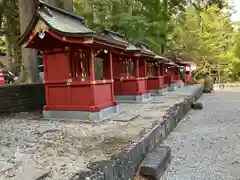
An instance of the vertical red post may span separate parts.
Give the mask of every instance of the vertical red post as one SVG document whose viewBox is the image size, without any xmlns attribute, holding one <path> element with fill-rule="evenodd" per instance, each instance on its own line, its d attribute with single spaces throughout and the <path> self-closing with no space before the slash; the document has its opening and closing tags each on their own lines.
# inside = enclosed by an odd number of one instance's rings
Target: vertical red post
<svg viewBox="0 0 240 180">
<path fill-rule="evenodd" d="M 112 52 L 109 52 L 109 67 L 110 71 L 109 74 L 111 81 L 113 78 L 113 67 L 112 56 Z"/>
<path fill-rule="evenodd" d="M 162 64 L 160 64 L 160 75 L 163 76 L 164 76 L 164 65 Z"/>
<path fill-rule="evenodd" d="M 112 57 L 112 53 L 110 50 L 109 53 L 107 54 L 109 54 L 108 58 L 109 70 L 108 78 L 112 80 L 113 80 L 113 66 Z M 112 101 L 115 101 L 114 92 L 114 80 L 111 84 L 111 97 Z"/>
<path fill-rule="evenodd" d="M 89 61 L 90 75 L 90 81 L 94 81 L 95 80 L 95 76 L 94 63 L 94 56 L 92 48 L 90 51 Z"/>
<path fill-rule="evenodd" d="M 147 75 L 147 62 L 148 61 L 144 60 L 144 77 L 148 76 Z"/>
<path fill-rule="evenodd" d="M 114 71 L 113 75 L 115 80 L 115 78 L 118 79 L 120 78 L 122 73 L 123 73 L 124 68 L 123 67 L 123 63 L 121 63 L 121 60 L 120 62 L 119 57 L 115 56 L 113 57 L 112 58 L 112 66 L 114 70 Z"/>
<path fill-rule="evenodd" d="M 170 85 L 173 81 L 173 71 L 174 73 L 173 67 L 171 67 L 168 69 L 169 75 L 169 79 L 170 83 L 169 81 Z"/>
<path fill-rule="evenodd" d="M 139 76 L 139 60 L 137 57 L 134 62 L 135 70 L 135 77 L 138 78 Z"/>
<path fill-rule="evenodd" d="M 104 72 L 104 79 L 113 79 L 113 68 L 112 53 L 110 52 L 109 51 L 106 57 L 105 55 L 106 59 L 105 57 L 103 64 L 104 62 L 103 66 L 104 64 L 103 72 L 104 70 L 103 74 Z"/>
<path fill-rule="evenodd" d="M 146 77 L 147 75 L 147 65 L 146 60 L 143 60 L 143 59 L 139 61 L 139 73 L 140 77 Z"/>
<path fill-rule="evenodd" d="M 161 71 L 160 67 L 156 67 L 155 65 L 156 75 L 157 76 L 161 76 Z"/>
</svg>

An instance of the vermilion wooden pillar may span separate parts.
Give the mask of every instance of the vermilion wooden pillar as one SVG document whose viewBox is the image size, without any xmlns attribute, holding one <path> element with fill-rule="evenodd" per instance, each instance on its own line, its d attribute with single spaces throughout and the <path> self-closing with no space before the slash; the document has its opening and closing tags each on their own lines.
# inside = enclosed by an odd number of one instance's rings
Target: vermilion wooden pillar
<svg viewBox="0 0 240 180">
<path fill-rule="evenodd" d="M 139 70 L 139 59 L 137 58 L 136 57 L 134 62 L 135 68 L 135 77 L 138 78 L 139 78 L 140 75 Z"/>
<path fill-rule="evenodd" d="M 186 64 L 188 65 L 185 65 L 186 74 L 185 77 L 185 82 L 188 83 L 191 81 L 191 69 L 190 65 Z"/>
<path fill-rule="evenodd" d="M 139 76 L 142 77 L 146 78 L 147 74 L 147 61 L 145 60 L 140 60 L 139 65 Z"/>
<path fill-rule="evenodd" d="M 113 78 L 116 79 L 121 79 L 122 75 L 123 77 L 124 68 L 123 63 L 120 62 L 122 61 L 120 61 L 118 56 L 112 56 L 112 60 L 113 72 L 114 70 L 113 74 Z"/>
<path fill-rule="evenodd" d="M 155 72 L 156 76 L 161 76 L 161 68 L 159 67 L 155 67 Z"/>
<path fill-rule="evenodd" d="M 160 70 L 161 76 L 164 76 L 165 72 L 164 66 L 161 62 L 160 66 Z"/>
<path fill-rule="evenodd" d="M 174 69 L 175 68 L 172 67 L 168 68 L 168 75 L 169 83 L 168 81 L 169 84 L 173 83 L 174 77 Z"/>
<path fill-rule="evenodd" d="M 103 66 L 105 67 L 103 67 L 104 79 L 113 79 L 113 67 L 112 54 L 110 51 L 106 56 L 106 57 L 103 62 Z"/>
<path fill-rule="evenodd" d="M 180 81 L 181 80 L 180 75 L 180 68 L 176 68 L 175 79 L 175 81 Z"/>
<path fill-rule="evenodd" d="M 169 82 L 168 74 L 168 70 L 167 65 L 163 64 L 162 64 L 161 68 L 162 66 L 162 70 L 164 78 L 164 82 L 165 86 L 168 86 Z"/>
<path fill-rule="evenodd" d="M 95 79 L 95 75 L 94 60 L 94 56 L 92 48 L 90 51 L 89 62 L 89 66 L 90 70 L 89 68 L 90 74 L 90 81 L 94 81 Z"/>
</svg>

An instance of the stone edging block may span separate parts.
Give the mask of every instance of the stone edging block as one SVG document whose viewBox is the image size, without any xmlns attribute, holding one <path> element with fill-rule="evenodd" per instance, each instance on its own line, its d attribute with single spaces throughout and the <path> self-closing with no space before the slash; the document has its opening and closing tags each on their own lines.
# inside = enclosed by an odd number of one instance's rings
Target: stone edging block
<svg viewBox="0 0 240 180">
<path fill-rule="evenodd" d="M 159 180 L 164 173 L 167 168 L 168 165 L 171 160 L 171 148 L 167 146 L 163 145 L 158 145 L 148 153 L 143 161 L 140 166 L 139 170 L 141 175 L 145 177 L 147 177 L 147 179 L 155 180 Z"/>
<path fill-rule="evenodd" d="M 128 146 L 120 153 L 118 157 L 112 157 L 111 160 L 107 160 L 95 162 L 90 163 L 87 170 L 79 172 L 77 176 L 73 177 L 72 180 L 88 180 L 89 177 L 92 180 L 128 180 L 132 178 L 135 174 L 140 164 L 145 157 L 148 152 L 155 147 L 156 143 L 159 143 L 166 139 L 169 133 L 173 131 L 182 118 L 191 110 L 191 103 L 196 101 L 202 94 L 203 90 L 203 86 L 199 85 L 199 86 L 190 96 L 186 97 L 184 101 L 177 103 L 168 109 L 163 118 L 163 122 L 161 123 L 154 122 L 152 130 L 143 136 L 139 141 L 132 144 Z"/>
</svg>

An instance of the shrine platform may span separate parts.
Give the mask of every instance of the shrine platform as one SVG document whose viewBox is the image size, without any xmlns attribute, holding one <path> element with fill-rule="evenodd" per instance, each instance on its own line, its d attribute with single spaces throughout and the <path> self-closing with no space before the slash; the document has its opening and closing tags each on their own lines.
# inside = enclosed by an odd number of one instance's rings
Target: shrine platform
<svg viewBox="0 0 240 180">
<path fill-rule="evenodd" d="M 48 119 L 57 120 L 77 120 L 85 122 L 95 122 L 99 121 L 104 120 L 118 113 L 118 105 L 114 105 L 116 106 L 110 106 L 101 110 L 95 112 L 85 111 L 72 111 L 50 110 L 44 111 L 43 109 L 43 115 L 46 120 Z"/>
</svg>

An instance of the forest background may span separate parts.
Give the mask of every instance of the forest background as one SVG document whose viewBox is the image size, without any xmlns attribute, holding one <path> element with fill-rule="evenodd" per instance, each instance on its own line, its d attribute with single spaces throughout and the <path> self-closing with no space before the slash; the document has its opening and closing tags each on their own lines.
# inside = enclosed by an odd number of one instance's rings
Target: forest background
<svg viewBox="0 0 240 180">
<path fill-rule="evenodd" d="M 98 32 L 100 32 L 104 29 L 110 29 L 125 35 L 128 40 L 136 42 L 141 41 L 147 43 L 152 50 L 159 54 L 175 57 L 180 57 L 188 61 L 194 61 L 198 68 L 194 74 L 195 79 L 201 78 L 205 74 L 210 72 L 215 77 L 221 76 L 221 81 L 236 81 L 240 80 L 240 39 L 239 22 L 232 22 L 231 17 L 233 12 L 233 8 L 228 1 L 224 0 L 123 0 L 45 0 L 50 4 L 82 16 L 85 18 L 88 26 Z M 41 58 L 36 50 L 22 49 L 15 43 L 19 37 L 25 30 L 35 11 L 37 0 L 0 0 L 0 30 L 1 34 L 0 43 L 0 52 L 2 55 L 6 54 L 5 58 L 0 59 L 0 65 L 20 75 L 18 83 L 35 83 L 39 81 L 39 71 L 38 66 Z M 96 73 L 102 72 L 101 64 L 96 64 Z"/>
</svg>

